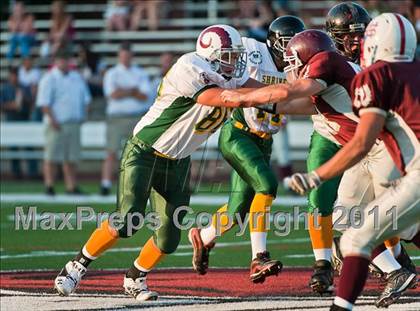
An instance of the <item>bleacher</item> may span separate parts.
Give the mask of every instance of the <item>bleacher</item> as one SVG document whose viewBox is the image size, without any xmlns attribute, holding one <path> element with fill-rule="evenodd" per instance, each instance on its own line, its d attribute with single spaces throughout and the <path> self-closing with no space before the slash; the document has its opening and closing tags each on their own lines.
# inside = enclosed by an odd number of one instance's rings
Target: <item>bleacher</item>
<svg viewBox="0 0 420 311">
<path fill-rule="evenodd" d="M 231 18 L 236 6 L 236 1 L 219 1 L 215 0 L 203 1 L 170 1 L 170 7 L 169 17 L 161 20 L 157 31 L 148 31 L 144 20 L 138 31 L 114 32 L 105 31 L 105 20 L 103 16 L 106 6 L 106 1 L 93 1 L 73 0 L 67 2 L 67 11 L 73 15 L 75 31 L 75 51 L 80 43 L 88 41 L 93 51 L 98 52 L 108 65 L 113 65 L 117 62 L 116 53 L 120 42 L 127 40 L 131 42 L 134 53 L 134 63 L 141 65 L 153 76 L 159 74 L 159 55 L 164 52 L 170 51 L 178 55 L 194 50 L 196 37 L 202 29 L 210 24 L 223 23 L 231 24 Z M 41 158 L 43 142 L 43 125 L 34 123 L 21 124 L 17 123 L 3 124 L 1 126 L 1 159 L 22 158 Z M 87 160 L 97 160 L 102 159 L 104 155 L 103 149 L 105 145 L 104 122 L 88 122 L 83 127 L 82 136 L 83 158 Z M 36 19 L 35 26 L 37 30 L 37 47 L 32 50 L 36 63 L 45 69 L 48 64 L 40 62 L 38 51 L 39 45 L 47 37 L 50 25 L 50 6 L 49 1 L 33 1 L 26 6 L 27 11 L 34 14 Z M 324 22 L 324 14 L 336 1 L 290 1 L 293 10 L 316 27 L 320 27 Z M 310 121 L 293 121 L 289 128 L 292 151 L 292 159 L 299 160 L 305 160 L 311 126 Z M 0 80 L 5 80 L 7 73 L 7 67 L 11 65 L 19 65 L 18 58 L 10 61 L 5 58 L 8 49 L 7 14 L 2 10 L 1 15 L 0 53 L 1 57 L 0 68 Z M 9 146 L 34 147 L 33 151 L 8 151 Z M 216 135 L 206 147 L 214 150 L 218 147 Z M 243 34 L 248 21 L 242 20 L 240 30 Z M 102 117 L 88 117 L 92 120 L 102 120 Z M 194 156 L 199 158 L 201 150 Z"/>
<path fill-rule="evenodd" d="M 157 56 L 166 51 L 171 51 L 178 55 L 194 50 L 196 37 L 203 28 L 211 24 L 220 23 L 232 23 L 230 16 L 236 7 L 236 1 L 219 1 L 215 0 L 203 1 L 171 1 L 169 17 L 161 20 L 157 31 L 147 31 L 145 20 L 141 22 L 139 31 L 113 32 L 105 31 L 105 20 L 103 16 L 106 6 L 105 1 L 90 1 L 74 0 L 68 2 L 67 11 L 73 15 L 76 32 L 75 40 L 76 46 L 84 41 L 89 41 L 93 51 L 101 54 L 108 65 L 113 65 L 116 61 L 116 53 L 119 42 L 128 40 L 133 43 L 133 50 L 135 54 L 135 62 L 144 67 L 153 76 L 159 73 Z M 336 1 L 291 1 L 292 8 L 304 17 L 309 17 L 309 22 L 317 28 L 323 24 L 325 11 L 333 5 Z M 28 12 L 32 13 L 36 16 L 35 27 L 37 31 L 37 47 L 33 49 L 33 54 L 37 59 L 39 45 L 47 37 L 50 24 L 50 5 L 39 1 L 42 4 L 31 4 L 26 6 Z M 2 60 L 0 66 L 0 80 L 6 79 L 6 69 L 11 63 L 5 58 L 8 48 L 7 15 L 3 11 L 0 26 L 1 30 L 0 41 L 0 53 Z M 243 34 L 247 20 L 241 20 L 240 23 Z M 48 64 L 39 63 L 45 68 Z M 18 64 L 17 59 L 12 64 Z"/>
</svg>

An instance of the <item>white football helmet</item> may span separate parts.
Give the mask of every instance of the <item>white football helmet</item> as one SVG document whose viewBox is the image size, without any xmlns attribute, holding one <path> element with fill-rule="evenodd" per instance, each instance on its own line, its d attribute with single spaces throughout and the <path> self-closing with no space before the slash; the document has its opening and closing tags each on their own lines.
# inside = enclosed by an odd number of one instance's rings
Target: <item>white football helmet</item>
<svg viewBox="0 0 420 311">
<path fill-rule="evenodd" d="M 414 59 L 417 43 L 417 39 L 415 30 L 413 26 L 406 18 L 399 14 L 393 13 L 383 13 L 372 20 L 368 25 L 366 29 L 364 39 L 361 56 L 361 64 L 364 69 L 379 60 L 383 60 L 389 62 L 410 62 Z"/>
<path fill-rule="evenodd" d="M 203 58 L 210 62 L 213 70 L 229 78 L 241 78 L 246 69 L 247 59 L 247 54 L 242 42 L 239 32 L 233 27 L 226 25 L 213 25 L 203 30 L 198 37 L 196 45 L 196 53 Z"/>
</svg>

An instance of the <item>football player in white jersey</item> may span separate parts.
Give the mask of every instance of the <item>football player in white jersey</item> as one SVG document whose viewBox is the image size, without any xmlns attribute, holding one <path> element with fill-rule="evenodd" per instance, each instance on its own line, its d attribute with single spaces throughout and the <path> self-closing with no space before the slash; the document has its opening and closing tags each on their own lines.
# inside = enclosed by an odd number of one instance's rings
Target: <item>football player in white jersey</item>
<svg viewBox="0 0 420 311">
<path fill-rule="evenodd" d="M 236 107 L 222 103 L 220 96 L 223 89 L 230 89 L 242 86 L 257 86 L 262 84 L 249 78 L 246 68 L 246 53 L 238 31 L 227 25 L 214 25 L 203 30 L 197 40 L 196 51 L 183 55 L 173 66 L 162 80 L 156 100 L 146 115 L 139 121 L 125 147 L 121 159 L 116 214 L 105 221 L 94 231 L 77 256 L 66 264 L 55 280 L 55 287 L 59 294 L 68 295 L 74 292 L 90 263 L 115 244 L 118 239 L 132 236 L 139 228 L 140 218 L 137 214 L 144 216 L 146 205 L 149 198 L 153 209 L 159 216 L 160 226 L 142 248 L 140 253 L 124 277 L 124 285 L 125 293 L 140 301 L 157 299 L 157 293 L 148 289 L 145 276 L 167 255 L 175 251 L 180 241 L 180 230 L 173 218 L 177 208 L 189 205 L 190 195 L 189 186 L 190 154 L 221 126 L 230 114 L 230 109 Z M 182 223 L 185 212 L 185 208 L 178 216 L 178 223 Z"/>
<path fill-rule="evenodd" d="M 271 114 L 255 108 L 238 108 L 233 111 L 232 118 L 222 127 L 219 139 L 219 147 L 225 159 L 234 169 L 231 179 L 231 192 L 228 203 L 221 207 L 213 218 L 212 226 L 202 229 L 194 228 L 190 230 L 189 237 L 194 249 L 193 260 L 193 267 L 200 274 L 205 274 L 208 268 L 209 254 L 215 243 L 217 232 L 225 232 L 232 227 L 234 221 L 239 214 L 243 220 L 249 212 L 252 253 L 250 272 L 250 280 L 255 283 L 262 283 L 268 275 L 277 275 L 283 266 L 279 261 L 271 259 L 266 247 L 267 227 L 265 221 L 278 188 L 277 178 L 270 167 L 270 158 L 273 139 L 272 135 L 278 132 L 283 125 L 283 116 L 278 114 Z M 241 38 L 248 55 L 248 71 L 251 77 L 265 84 L 285 83 L 283 53 L 288 41 L 296 34 L 305 29 L 304 23 L 298 18 L 294 16 L 283 16 L 274 20 L 269 27 L 269 35 L 265 44 L 250 38 Z M 228 226 L 226 217 L 232 218 L 232 223 Z M 223 218 L 218 224 L 219 218 Z"/>
</svg>

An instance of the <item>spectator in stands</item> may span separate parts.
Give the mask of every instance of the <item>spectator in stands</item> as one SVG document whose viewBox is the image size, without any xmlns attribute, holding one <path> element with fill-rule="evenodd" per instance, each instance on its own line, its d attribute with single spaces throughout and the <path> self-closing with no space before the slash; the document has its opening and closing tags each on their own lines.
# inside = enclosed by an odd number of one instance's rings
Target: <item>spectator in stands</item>
<svg viewBox="0 0 420 311">
<path fill-rule="evenodd" d="M 148 110 L 150 106 L 149 98 L 150 86 L 150 82 L 148 74 L 142 69 L 137 66 L 131 64 L 132 56 L 129 43 L 124 43 L 119 47 L 118 58 L 118 64 L 111 68 L 105 73 L 104 82 L 104 93 L 107 99 L 107 155 L 103 165 L 101 187 L 101 193 L 105 195 L 109 194 L 112 183 L 114 168 L 114 164 L 123 145 L 131 134 L 135 125 L 139 120 Z"/>
<path fill-rule="evenodd" d="M 122 0 L 116 0 L 114 1 L 108 1 L 107 9 L 104 14 L 106 21 L 106 27 L 108 31 L 125 31 L 128 29 L 129 11 L 129 7 L 126 1 Z"/>
<path fill-rule="evenodd" d="M 36 106 L 35 101 L 37 94 L 38 85 L 41 78 L 41 70 L 37 67 L 33 65 L 33 60 L 31 56 L 28 56 L 23 59 L 18 71 L 18 78 L 19 84 L 25 87 L 30 89 L 31 93 L 31 100 L 29 120 L 32 121 L 38 122 L 42 121 L 42 112 L 40 108 Z M 39 161 L 35 159 L 30 159 L 32 160 L 28 160 L 29 170 L 29 174 L 33 177 L 38 177 L 38 171 Z M 29 147 L 28 150 L 32 150 Z"/>
<path fill-rule="evenodd" d="M 80 157 L 80 132 L 81 124 L 86 118 L 88 104 L 90 103 L 91 97 L 86 83 L 77 71 L 70 69 L 68 62 L 70 56 L 67 51 L 60 50 L 56 52 L 55 61 L 55 67 L 45 74 L 42 78 L 39 85 L 37 100 L 37 106 L 42 107 L 43 112 L 47 122 L 46 135 L 46 144 L 44 152 L 44 179 L 47 195 L 55 195 L 54 186 L 55 164 L 62 164 L 64 179 L 68 194 L 77 194 L 81 193 L 76 181 L 76 164 Z"/>
<path fill-rule="evenodd" d="M 90 50 L 90 46 L 86 41 L 80 45 L 78 56 L 78 67 L 83 77 L 88 84 L 91 93 L 93 97 L 103 96 L 102 83 L 103 79 L 103 75 L 107 65 L 103 62 L 98 54 Z"/>
<path fill-rule="evenodd" d="M 49 41 L 50 47 L 48 51 L 50 55 L 54 55 L 58 50 L 64 50 L 71 51 L 72 46 L 72 42 L 74 38 L 75 30 L 73 26 L 72 16 L 64 11 L 66 5 L 64 1 L 54 1 L 51 6 L 52 14 L 51 22 L 51 26 L 49 34 Z"/>
<path fill-rule="evenodd" d="M 132 13 L 130 19 L 130 30 L 134 31 L 138 29 L 141 21 L 144 16 L 148 24 L 147 25 L 149 30 L 157 30 L 159 25 L 159 14 L 167 11 L 168 2 L 163 0 L 155 0 L 153 1 L 134 1 L 132 7 Z"/>
<path fill-rule="evenodd" d="M 254 18 L 250 21 L 248 29 L 249 37 L 255 38 L 255 39 L 260 41 L 265 42 L 267 35 L 267 30 L 269 25 L 274 18 L 274 12 L 272 7 L 270 1 L 261 1 L 257 8 L 255 12 Z"/>
<path fill-rule="evenodd" d="M 151 82 L 150 102 L 152 105 L 157 95 L 158 88 L 160 84 L 162 79 L 173 65 L 175 60 L 174 55 L 170 52 L 166 52 L 160 55 L 160 74 L 155 77 Z"/>
<path fill-rule="evenodd" d="M 30 56 L 23 58 L 21 66 L 19 67 L 18 74 L 18 79 L 20 84 L 31 89 L 32 97 L 36 99 L 36 96 L 38 84 L 41 78 L 41 71 L 38 67 L 34 67 L 33 64 L 33 60 L 31 56 Z"/>
<path fill-rule="evenodd" d="M 26 57 L 30 55 L 31 49 L 35 42 L 35 30 L 33 25 L 34 21 L 34 16 L 31 14 L 25 12 L 24 4 L 19 1 L 14 4 L 13 8 L 12 13 L 8 20 L 8 30 L 10 33 L 10 46 L 7 55 L 9 59 L 13 58 L 17 49 L 19 48 L 21 56 Z"/>
<path fill-rule="evenodd" d="M 19 84 L 18 77 L 18 71 L 16 67 L 11 67 L 8 72 L 8 81 L 1 87 L 0 98 L 0 107 L 6 121 L 28 121 L 30 109 L 33 100 L 30 88 Z M 23 177 L 21 161 L 17 159 L 13 159 L 11 163 L 12 165 L 12 172 L 14 177 L 19 179 Z M 28 175 L 32 176 L 36 175 L 36 171 L 33 165 L 33 161 L 28 164 Z M 12 147 L 11 150 L 15 151 L 19 149 Z"/>
</svg>

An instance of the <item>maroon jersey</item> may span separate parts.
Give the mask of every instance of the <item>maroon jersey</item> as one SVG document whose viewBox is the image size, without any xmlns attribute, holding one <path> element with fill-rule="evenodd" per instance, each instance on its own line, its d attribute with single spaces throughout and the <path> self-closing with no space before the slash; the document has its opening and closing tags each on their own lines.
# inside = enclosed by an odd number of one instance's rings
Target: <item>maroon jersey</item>
<svg viewBox="0 0 420 311">
<path fill-rule="evenodd" d="M 411 63 L 400 62 L 392 63 L 383 61 L 379 61 L 365 70 L 359 73 L 355 78 L 352 85 L 353 90 L 352 94 L 354 111 L 358 115 L 368 112 L 374 112 L 383 115 L 386 119 L 384 130 L 381 136 L 395 163 L 402 173 L 412 170 L 420 170 L 420 164 L 420 62 L 409 62 Z"/>
<path fill-rule="evenodd" d="M 314 79 L 328 87 L 312 97 L 317 110 L 319 114 L 312 117 L 314 124 L 314 129 L 323 136 L 337 143 L 342 145 L 348 142 L 354 135 L 358 120 L 352 111 L 350 86 L 353 78 L 360 69 L 357 65 L 350 62 L 343 56 L 335 52 L 327 51 L 316 54 L 311 58 L 303 70 L 303 77 Z"/>
</svg>

